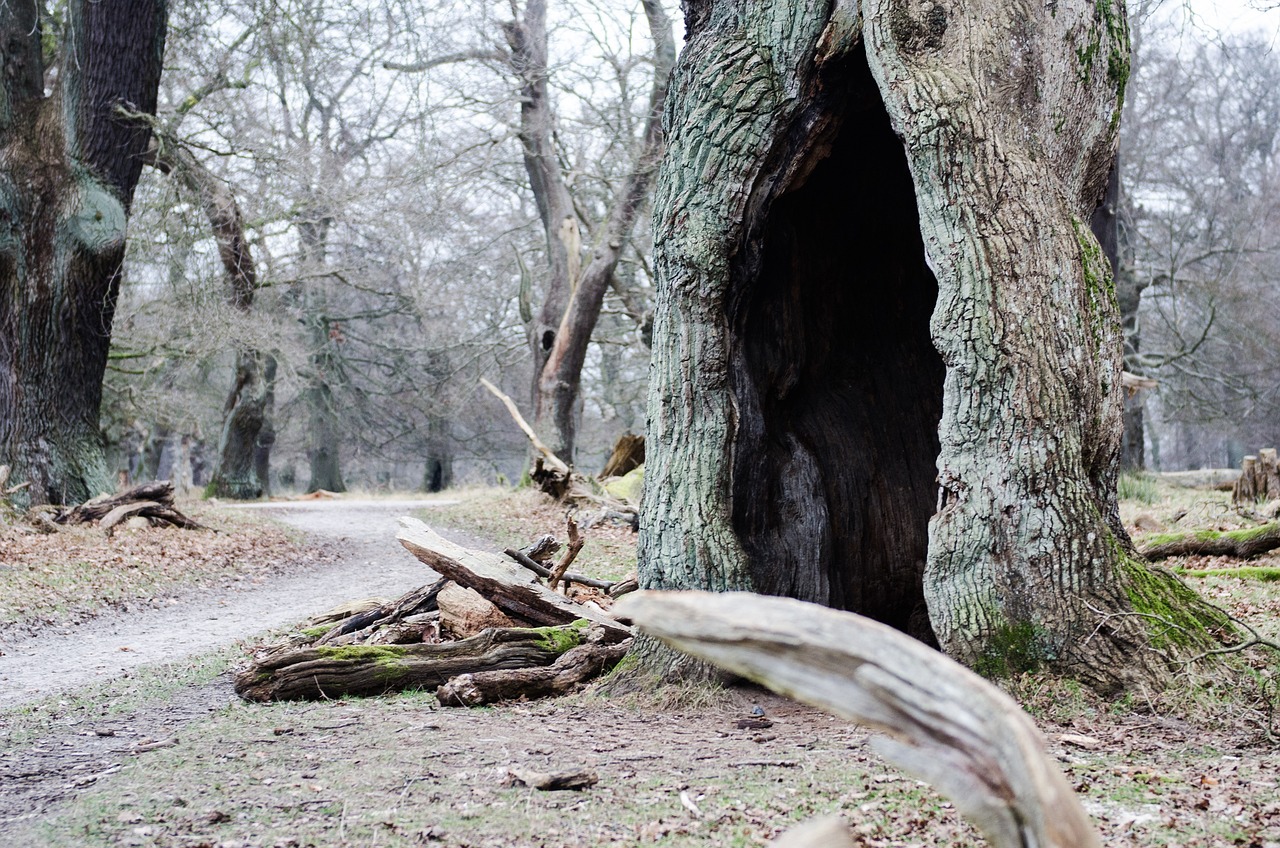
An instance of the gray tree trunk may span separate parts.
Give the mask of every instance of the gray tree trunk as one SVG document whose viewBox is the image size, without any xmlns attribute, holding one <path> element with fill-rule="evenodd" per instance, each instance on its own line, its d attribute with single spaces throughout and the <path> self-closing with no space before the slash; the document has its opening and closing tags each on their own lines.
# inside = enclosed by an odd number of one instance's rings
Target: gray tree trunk
<svg viewBox="0 0 1280 848">
<path fill-rule="evenodd" d="M 528 330 L 534 361 L 534 426 L 560 458 L 572 465 L 582 402 L 580 395 L 581 374 L 588 346 L 615 270 L 648 193 L 662 147 L 661 115 L 666 97 L 669 75 L 676 53 L 671 25 L 659 0 L 641 0 L 654 44 L 654 77 L 650 93 L 649 114 L 630 174 L 614 196 L 584 263 L 582 256 L 578 219 L 571 194 L 557 156 L 554 139 L 555 125 L 547 83 L 548 73 L 546 0 L 527 0 L 523 18 L 505 25 L 512 70 L 522 83 L 520 137 L 524 150 L 524 162 L 546 237 L 548 261 L 543 302 L 535 321 L 531 315 Z"/>
<path fill-rule="evenodd" d="M 209 495 L 239 499 L 254 499 L 264 495 L 265 481 L 259 477 L 256 459 L 258 443 L 269 413 L 267 400 L 273 388 L 270 381 L 274 379 L 274 358 L 267 352 L 243 348 L 236 351 L 235 380 L 224 406 L 223 424 L 219 438 L 217 459 L 208 488 Z M 243 215 L 229 187 L 206 168 L 171 134 L 163 134 L 164 144 L 153 143 L 148 161 L 162 172 L 173 176 L 199 199 L 213 234 L 226 280 L 228 301 L 239 313 L 248 314 L 257 290 L 256 268 L 245 234 Z"/>
<path fill-rule="evenodd" d="M 11 0 L 0 5 L 0 267 L 0 463 L 13 465 L 13 481 L 32 484 L 21 496 L 34 503 L 76 503 L 114 487 L 105 459 L 98 421 L 102 387 L 123 260 L 127 217 L 149 139 L 148 125 L 122 112 L 154 114 L 165 34 L 165 0 L 116 0 L 106 3 L 73 0 L 66 6 L 65 39 L 58 57 L 44 55 L 38 4 L 31 0 Z M 44 96 L 46 66 L 56 62 L 55 96 Z"/>
<path fill-rule="evenodd" d="M 644 587 L 747 589 L 809 600 L 866 614 L 940 646 L 956 659 L 994 673 L 1048 665 L 1106 691 L 1156 679 L 1166 671 L 1150 632 L 1168 629 L 1132 613 L 1196 603 L 1189 589 L 1138 564 L 1116 513 L 1115 484 L 1120 428 L 1120 333 L 1109 269 L 1086 222 L 1101 199 L 1112 160 L 1128 51 L 1123 7 L 1066 0 L 1050 8 L 941 2 L 927 8 L 886 0 L 853 3 L 794 0 L 746 7 L 714 1 L 687 6 L 687 44 L 671 83 L 667 148 L 654 205 L 658 280 L 640 576 Z M 1188 641 L 1208 641 L 1200 620 L 1190 616 Z"/>
</svg>

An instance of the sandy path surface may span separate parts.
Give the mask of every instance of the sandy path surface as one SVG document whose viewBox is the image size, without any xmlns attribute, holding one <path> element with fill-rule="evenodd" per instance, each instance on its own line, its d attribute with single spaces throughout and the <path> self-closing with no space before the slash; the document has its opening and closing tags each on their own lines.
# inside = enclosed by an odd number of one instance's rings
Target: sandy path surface
<svg viewBox="0 0 1280 848">
<path fill-rule="evenodd" d="M 395 596 L 430 581 L 435 575 L 405 551 L 395 539 L 398 518 L 415 510 L 443 505 L 442 501 L 384 500 L 345 500 L 251 504 L 234 508 L 265 510 L 273 517 L 306 533 L 309 540 L 336 543 L 338 559 L 289 575 L 233 589 L 193 594 L 166 608 L 109 615 L 5 645 L 0 661 L 0 708 L 8 708 L 120 674 L 137 666 L 169 661 L 218 648 L 296 622 L 345 600 L 373 596 Z M 476 546 L 476 540 L 444 532 L 456 541 Z"/>
</svg>

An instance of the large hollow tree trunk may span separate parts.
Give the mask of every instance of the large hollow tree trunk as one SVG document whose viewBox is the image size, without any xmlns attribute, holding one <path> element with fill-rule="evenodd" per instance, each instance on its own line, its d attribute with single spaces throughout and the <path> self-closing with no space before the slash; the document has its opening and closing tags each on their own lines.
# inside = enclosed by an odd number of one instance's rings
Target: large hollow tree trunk
<svg viewBox="0 0 1280 848">
<path fill-rule="evenodd" d="M 13 0 L 0 5 L 0 294 L 0 463 L 13 465 L 12 480 L 32 484 L 20 495 L 34 503 L 74 503 L 115 487 L 105 461 L 98 420 L 101 394 L 124 253 L 126 221 L 150 135 L 147 125 L 125 112 L 154 114 L 165 34 L 165 0 L 116 0 L 106 3 L 71 0 L 66 9 L 66 37 L 58 62 L 54 96 L 44 97 L 45 63 L 38 6 L 33 0 Z"/>
<path fill-rule="evenodd" d="M 924 10 L 904 2 L 829 3 L 792 1 L 741 9 L 717 2 L 689 6 L 688 42 L 672 82 L 667 151 L 654 204 L 659 288 L 649 412 L 649 448 L 641 537 L 641 583 L 646 587 L 741 589 L 795 597 L 861 613 L 938 644 L 956 659 L 994 673 L 1046 665 L 1107 691 L 1160 678 L 1166 669 L 1149 633 L 1169 630 L 1133 613 L 1197 603 L 1188 589 L 1139 565 L 1118 519 L 1114 494 L 1120 421 L 1120 335 L 1109 271 L 1086 221 L 1101 198 L 1111 160 L 1128 48 L 1122 8 L 1073 0 L 1050 10 L 943 2 Z M 1189 614 L 1187 641 L 1209 642 L 1200 618 Z M 1000 69 L 975 79 L 972 68 Z"/>
</svg>

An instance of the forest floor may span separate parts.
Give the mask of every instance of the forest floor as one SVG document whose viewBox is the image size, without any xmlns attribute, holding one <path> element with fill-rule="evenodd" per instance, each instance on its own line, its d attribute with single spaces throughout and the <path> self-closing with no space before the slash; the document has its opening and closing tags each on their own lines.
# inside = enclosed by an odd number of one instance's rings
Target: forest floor
<svg viewBox="0 0 1280 848">
<path fill-rule="evenodd" d="M 562 515 L 534 492 L 464 491 L 432 502 L 345 499 L 244 508 L 200 507 L 200 519 L 223 532 L 123 531 L 110 540 L 94 530 L 48 537 L 0 537 L 0 846 L 585 846 L 589 845 L 750 846 L 811 815 L 835 812 L 845 816 L 863 846 L 984 845 L 935 792 L 882 763 L 867 747 L 867 734 L 841 721 L 756 690 L 699 688 L 620 696 L 589 690 L 567 698 L 470 710 L 440 707 L 429 692 L 300 704 L 247 704 L 231 693 L 230 671 L 244 662 L 249 646 L 344 600 L 396 594 L 428 581 L 430 574 L 394 542 L 396 516 L 412 512 L 473 546 L 485 538 L 497 549 L 562 529 Z M 1231 695 L 1197 687 L 1109 704 L 1067 684 L 1028 676 L 1009 683 L 1045 733 L 1050 749 L 1097 823 L 1107 846 L 1280 846 L 1280 754 L 1264 699 L 1249 705 L 1255 676 L 1230 681 Z M 1130 481 L 1125 520 L 1174 529 L 1248 523 L 1224 507 L 1225 497 Z M 1215 575 L 1190 580 L 1203 593 L 1273 638 L 1280 629 L 1280 582 Z M 609 528 L 592 533 L 577 568 L 616 578 L 634 566 L 634 535 Z M 546 793 L 510 784 L 509 769 L 548 771 L 579 767 L 595 770 L 600 781 L 588 790 Z M 737 719 L 762 711 L 772 727 L 741 730 Z M 1232 568 L 1237 563 L 1193 561 L 1169 564 L 1201 570 Z"/>
</svg>

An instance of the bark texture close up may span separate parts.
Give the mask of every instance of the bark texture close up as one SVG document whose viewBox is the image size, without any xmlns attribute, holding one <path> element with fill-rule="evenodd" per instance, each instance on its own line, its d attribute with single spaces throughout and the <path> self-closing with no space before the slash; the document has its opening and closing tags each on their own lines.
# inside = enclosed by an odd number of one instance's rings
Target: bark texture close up
<svg viewBox="0 0 1280 848">
<path fill-rule="evenodd" d="M 1118 519 L 1115 491 L 1120 432 L 1120 330 L 1110 269 L 1089 226 L 1111 170 L 1129 57 L 1123 6 L 1074 0 L 1044 8 L 996 3 L 790 2 L 773 4 L 700 3 L 688 6 L 688 41 L 673 78 L 667 113 L 668 145 L 655 201 L 657 293 L 640 579 L 645 588 L 747 589 L 859 612 L 934 643 L 965 664 L 999 674 L 1046 665 L 1108 691 L 1160 678 L 1167 667 L 1150 634 L 1169 630 L 1140 614 L 1179 605 L 1191 608 L 1178 638 L 1201 644 L 1212 638 L 1191 593 L 1144 571 Z"/>
<path fill-rule="evenodd" d="M 114 487 L 105 462 L 98 415 L 125 244 L 125 226 L 150 134 L 136 114 L 154 114 L 165 34 L 166 10 L 164 0 L 117 0 L 107 3 L 74 0 L 66 6 L 65 39 L 57 56 L 45 54 L 37 4 L 31 0 L 0 3 L 0 46 L 4 47 L 0 77 L 0 463 L 12 464 L 14 480 L 31 484 L 25 495 L 33 503 L 76 503 Z M 45 65 L 57 63 L 54 95 L 44 96 Z"/>
</svg>

